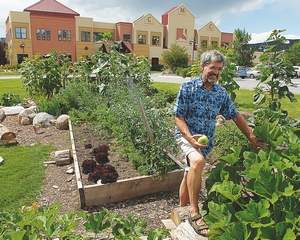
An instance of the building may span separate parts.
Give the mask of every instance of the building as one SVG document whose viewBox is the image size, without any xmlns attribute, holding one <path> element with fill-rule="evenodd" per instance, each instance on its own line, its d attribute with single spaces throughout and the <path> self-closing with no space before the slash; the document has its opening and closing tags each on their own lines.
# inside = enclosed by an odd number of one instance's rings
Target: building
<svg viewBox="0 0 300 240">
<path fill-rule="evenodd" d="M 150 13 L 144 15 L 132 22 L 120 22 L 116 23 L 98 22 L 88 17 L 81 17 L 80 14 L 55 0 L 40 0 L 40 1 L 28 7 L 22 12 L 10 11 L 6 21 L 7 60 L 11 65 L 15 65 L 23 61 L 24 57 L 30 57 L 34 55 L 45 55 L 52 51 L 60 53 L 67 54 L 73 61 L 77 61 L 88 56 L 96 51 L 102 43 L 96 44 L 99 41 L 108 33 L 112 41 L 123 42 L 119 45 L 125 47 L 127 52 L 129 49 L 134 55 L 147 57 L 152 65 L 160 65 L 161 54 L 175 43 L 186 48 L 191 62 L 193 60 L 197 50 L 197 46 L 201 47 L 216 46 L 226 46 L 230 45 L 233 39 L 233 33 L 222 33 L 212 21 L 199 30 L 195 30 L 195 17 L 187 7 L 182 4 L 174 7 L 163 14 L 160 22 Z"/>
</svg>

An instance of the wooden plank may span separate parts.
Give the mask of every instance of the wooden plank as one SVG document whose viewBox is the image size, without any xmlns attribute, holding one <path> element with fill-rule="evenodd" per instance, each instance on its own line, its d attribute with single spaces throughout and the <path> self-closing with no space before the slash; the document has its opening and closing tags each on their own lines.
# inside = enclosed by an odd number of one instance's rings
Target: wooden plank
<svg viewBox="0 0 300 240">
<path fill-rule="evenodd" d="M 190 210 L 190 206 L 186 206 L 184 207 L 178 207 L 173 209 L 171 213 L 171 220 L 177 225 L 178 225 L 188 219 L 189 214 Z M 202 208 L 202 204 L 200 201 L 198 204 L 199 209 L 201 210 Z"/>
<path fill-rule="evenodd" d="M 186 221 L 184 223 L 183 221 L 180 225 L 179 224 L 175 230 L 171 231 L 171 238 L 174 240 L 206 240 L 209 238 L 201 236 L 196 233 L 190 224 Z"/>
<path fill-rule="evenodd" d="M 150 194 L 160 192 L 173 191 L 178 190 L 183 176 L 184 170 L 176 170 L 169 173 L 162 177 L 154 176 L 141 176 L 128 179 L 120 180 L 114 183 L 89 185 L 84 187 L 85 197 L 85 202 L 86 206 L 92 206 L 121 201 Z"/>
<path fill-rule="evenodd" d="M 85 207 L 85 197 L 83 188 L 82 179 L 79 166 L 78 160 L 76 152 L 74 137 L 70 117 L 68 121 L 69 126 L 70 140 L 71 141 L 72 153 L 71 153 L 73 158 L 74 168 L 75 175 L 77 186 L 79 192 L 80 202 L 80 206 L 81 208 Z"/>
</svg>

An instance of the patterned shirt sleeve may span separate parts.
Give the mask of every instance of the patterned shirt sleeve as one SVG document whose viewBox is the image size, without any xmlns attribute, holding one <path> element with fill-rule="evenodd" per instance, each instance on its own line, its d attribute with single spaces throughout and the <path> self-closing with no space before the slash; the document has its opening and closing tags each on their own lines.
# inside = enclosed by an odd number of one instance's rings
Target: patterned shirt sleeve
<svg viewBox="0 0 300 240">
<path fill-rule="evenodd" d="M 235 106 L 230 97 L 226 92 L 223 104 L 220 111 L 220 114 L 224 116 L 226 120 L 234 119 L 236 117 L 237 113 L 236 107 Z"/>
<path fill-rule="evenodd" d="M 174 114 L 175 112 L 176 117 L 186 117 L 187 109 L 188 105 L 187 104 L 188 97 L 187 96 L 187 85 L 183 83 L 181 86 L 179 91 L 177 95 L 176 102 L 174 109 Z"/>
</svg>

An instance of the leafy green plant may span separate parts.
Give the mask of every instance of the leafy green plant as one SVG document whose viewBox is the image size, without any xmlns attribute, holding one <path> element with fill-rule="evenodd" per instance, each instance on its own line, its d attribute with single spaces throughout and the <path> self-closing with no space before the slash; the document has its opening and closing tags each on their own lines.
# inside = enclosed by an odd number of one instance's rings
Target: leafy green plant
<svg viewBox="0 0 300 240">
<path fill-rule="evenodd" d="M 13 93 L 2 93 L 4 94 L 0 95 L 0 105 L 5 106 L 11 106 L 21 103 L 22 100 L 20 96 Z"/>
<path fill-rule="evenodd" d="M 186 49 L 176 44 L 173 44 L 170 48 L 169 50 L 163 52 L 162 57 L 161 55 L 162 62 L 168 70 L 169 69 L 175 73 L 177 68 L 182 67 L 180 68 L 184 68 L 187 67 L 188 63 L 188 54 Z"/>
<path fill-rule="evenodd" d="M 275 123 L 264 122 L 261 126 L 255 127 L 254 131 L 257 136 L 268 143 L 268 147 L 258 152 L 251 151 L 244 147 L 237 147 L 228 155 L 221 157 L 220 161 L 209 175 L 207 182 L 208 198 L 204 209 L 209 213 L 204 217 L 210 228 L 210 238 L 215 239 L 297 239 L 299 236 L 300 221 L 299 216 L 300 203 L 299 198 L 299 186 L 300 140 L 292 131 L 282 127 Z"/>
<path fill-rule="evenodd" d="M 49 100 L 54 94 L 58 93 L 61 87 L 65 86 L 67 79 L 68 74 L 71 63 L 70 59 L 64 55 L 57 55 L 56 53 L 52 53 L 45 58 L 39 57 L 27 58 L 21 65 L 20 71 L 24 85 L 27 91 L 32 95 L 45 95 Z"/>
</svg>

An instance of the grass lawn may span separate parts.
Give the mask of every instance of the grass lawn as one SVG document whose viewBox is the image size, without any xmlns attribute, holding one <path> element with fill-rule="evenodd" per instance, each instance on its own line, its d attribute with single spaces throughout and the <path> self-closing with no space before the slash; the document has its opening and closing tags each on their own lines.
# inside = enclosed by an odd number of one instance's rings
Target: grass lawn
<svg viewBox="0 0 300 240">
<path fill-rule="evenodd" d="M 0 79 L 0 95 L 4 93 L 13 93 L 21 96 L 22 97 L 26 96 L 26 93 L 24 88 L 23 87 L 21 79 Z"/>
<path fill-rule="evenodd" d="M 14 75 L 12 76 L 19 75 L 21 74 L 17 72 L 16 72 L 0 72 L 0 76 L 11 76 Z"/>
<path fill-rule="evenodd" d="M 250 112 L 255 110 L 255 105 L 254 107 L 252 97 L 254 92 L 255 91 L 242 89 L 237 92 L 237 101 L 240 110 L 242 111 L 246 111 Z M 282 108 L 288 111 L 289 115 L 294 118 L 300 119 L 300 95 L 296 95 L 297 102 L 290 103 L 288 99 L 283 100 L 282 103 Z M 175 94 L 178 92 L 180 85 L 175 83 L 152 83 L 154 84 L 152 85 L 160 90 L 167 91 Z"/>
<path fill-rule="evenodd" d="M 0 211 L 7 210 L 7 211 L 19 208 L 24 205 L 29 205 L 34 201 L 41 188 L 44 175 L 44 166 L 43 162 L 47 159 L 52 148 L 51 146 L 43 145 L 37 145 L 33 146 L 26 146 L 0 147 L 0 154 L 5 160 L 4 164 L 0 166 Z"/>
</svg>

